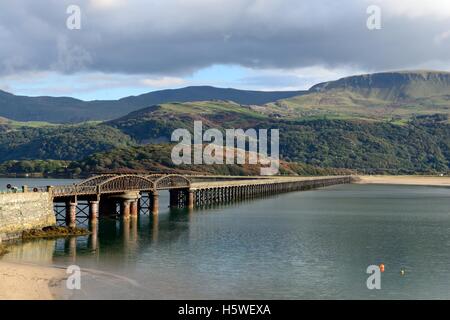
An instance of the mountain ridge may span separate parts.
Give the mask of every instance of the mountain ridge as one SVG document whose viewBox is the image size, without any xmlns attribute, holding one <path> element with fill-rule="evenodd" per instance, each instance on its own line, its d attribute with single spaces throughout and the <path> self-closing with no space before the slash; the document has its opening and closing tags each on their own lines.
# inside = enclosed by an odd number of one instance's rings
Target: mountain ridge
<svg viewBox="0 0 450 320">
<path fill-rule="evenodd" d="M 414 71 L 402 71 L 382 72 L 369 74 L 365 74 L 346 77 L 333 81 L 323 82 L 313 86 L 307 91 L 312 92 L 320 92 L 338 89 L 355 90 L 353 91 L 375 89 L 398 89 L 408 90 L 413 89 L 407 86 L 413 86 L 419 83 L 428 86 L 428 88 L 435 87 L 435 92 L 429 96 L 437 94 L 450 94 L 450 72 L 443 71 L 421 70 Z M 395 98 L 405 98 L 406 91 L 394 97 L 385 96 L 384 99 Z M 420 97 L 427 97 L 426 93 L 422 89 Z"/>
<path fill-rule="evenodd" d="M 99 100 L 85 101 L 69 97 L 51 97 L 47 96 L 31 97 L 16 95 L 0 90 L 0 116 L 16 121 L 44 121 L 54 123 L 74 123 L 94 120 L 109 121 L 123 117 L 132 112 L 156 105 L 171 103 L 188 103 L 206 101 L 231 101 L 240 105 L 260 106 L 260 112 L 281 117 L 330 116 L 359 117 L 378 119 L 407 118 L 416 115 L 441 113 L 450 114 L 450 72 L 442 71 L 418 70 L 413 71 L 403 70 L 350 76 L 333 81 L 323 82 L 312 86 L 309 90 L 289 91 L 257 91 L 228 88 L 218 88 L 210 86 L 191 86 L 178 89 L 159 90 L 134 96 L 130 96 L 115 100 Z"/>
<path fill-rule="evenodd" d="M 307 94 L 299 96 L 280 100 L 275 103 L 270 103 L 266 106 L 272 112 L 287 117 L 300 117 L 323 116 L 347 118 L 361 118 L 381 120 L 397 120 L 408 119 L 418 116 L 436 114 L 450 114 L 450 73 L 443 71 L 428 71 L 420 70 L 416 71 L 384 72 L 346 77 L 333 81 L 320 83 L 310 88 Z"/>
<path fill-rule="evenodd" d="M 0 91 L 0 116 L 17 121 L 46 121 L 56 123 L 72 123 L 93 120 L 110 120 L 124 116 L 131 112 L 157 104 L 173 102 L 188 102 L 214 100 L 230 100 L 242 104 L 263 104 L 285 98 L 301 95 L 307 91 L 256 91 L 227 88 L 219 88 L 208 86 L 192 86 L 179 89 L 171 89 L 155 91 L 136 96 L 125 97 L 117 100 L 99 100 L 85 101 L 70 97 L 55 97 L 45 96 L 31 97 L 12 94 L 4 91 Z"/>
</svg>

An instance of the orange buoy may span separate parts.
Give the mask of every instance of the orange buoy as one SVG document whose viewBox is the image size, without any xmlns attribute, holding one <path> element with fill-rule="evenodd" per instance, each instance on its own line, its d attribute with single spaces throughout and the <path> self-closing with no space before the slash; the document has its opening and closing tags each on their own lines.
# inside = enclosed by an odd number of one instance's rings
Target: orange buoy
<svg viewBox="0 0 450 320">
<path fill-rule="evenodd" d="M 384 272 L 385 270 L 385 265 L 384 264 L 380 264 L 379 267 L 381 272 Z"/>
</svg>

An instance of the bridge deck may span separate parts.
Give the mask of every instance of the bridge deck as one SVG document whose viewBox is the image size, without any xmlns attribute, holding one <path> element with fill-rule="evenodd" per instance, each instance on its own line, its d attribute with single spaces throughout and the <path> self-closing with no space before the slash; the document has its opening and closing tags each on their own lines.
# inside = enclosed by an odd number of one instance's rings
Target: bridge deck
<svg viewBox="0 0 450 320">
<path fill-rule="evenodd" d="M 310 177 L 287 177 L 283 176 L 271 177 L 254 177 L 248 176 L 244 177 L 218 176 L 186 176 L 170 174 L 171 175 L 136 175 L 131 174 L 127 175 L 106 175 L 93 177 L 76 184 L 51 187 L 46 187 L 34 188 L 34 192 L 49 192 L 54 199 L 58 199 L 70 197 L 85 197 L 117 194 L 131 192 L 149 192 L 156 193 L 161 190 L 189 190 L 193 192 L 200 190 L 214 188 L 249 187 L 268 185 L 284 185 L 295 184 L 300 186 L 304 185 L 313 187 L 344 183 L 349 183 L 353 180 L 351 176 L 332 176 Z"/>
<path fill-rule="evenodd" d="M 207 188 L 219 188 L 237 186 L 250 186 L 257 185 L 276 184 L 294 182 L 309 182 L 313 181 L 320 182 L 331 180 L 346 178 L 351 178 L 348 176 L 323 176 L 319 177 L 256 177 L 250 180 L 231 180 L 223 181 L 201 182 L 192 182 L 190 189 L 195 190 Z"/>
</svg>

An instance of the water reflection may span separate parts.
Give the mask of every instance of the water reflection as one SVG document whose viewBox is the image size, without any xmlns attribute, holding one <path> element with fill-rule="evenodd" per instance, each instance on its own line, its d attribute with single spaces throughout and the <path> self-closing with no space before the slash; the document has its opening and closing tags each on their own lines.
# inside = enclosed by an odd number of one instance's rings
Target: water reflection
<svg viewBox="0 0 450 320">
<path fill-rule="evenodd" d="M 159 228 L 159 215 L 152 215 L 150 220 L 149 227 L 150 232 L 152 241 L 152 243 L 157 244 L 158 240 Z"/>
<path fill-rule="evenodd" d="M 38 239 L 38 240 L 19 242 L 15 244 L 8 246 L 8 254 L 5 255 L 4 259 L 7 260 L 42 263 L 43 264 L 49 264 L 53 263 L 54 252 L 56 245 L 56 240 L 52 240 Z"/>
<path fill-rule="evenodd" d="M 99 230 L 98 228 L 98 224 L 91 224 L 89 227 L 90 232 L 91 230 L 91 234 L 88 238 L 88 242 L 87 240 L 88 246 L 89 248 L 92 253 L 96 253 L 97 254 L 99 253 L 98 246 L 98 234 Z"/>
<path fill-rule="evenodd" d="M 115 254 L 122 254 L 129 257 L 132 261 L 139 253 L 140 248 L 144 248 L 150 246 L 158 244 L 160 232 L 168 232 L 172 235 L 163 239 L 166 241 L 176 238 L 188 230 L 188 224 L 190 217 L 189 211 L 185 210 L 171 210 L 162 219 L 159 215 L 152 215 L 148 216 L 142 215 L 137 218 L 131 218 L 126 220 L 105 218 L 106 219 L 99 219 L 98 223 L 85 226 L 91 232 L 88 236 L 74 237 L 69 237 L 54 239 L 41 239 L 22 241 L 10 244 L 9 248 L 9 252 L 3 259 L 8 260 L 53 264 L 54 258 L 63 256 L 66 262 L 75 263 L 80 256 L 88 256 L 97 257 L 102 253 L 108 252 L 112 247 Z M 181 225 L 174 227 L 173 223 L 179 223 L 186 222 Z M 164 223 L 160 223 L 161 218 Z"/>
<path fill-rule="evenodd" d="M 112 218 L 99 219 L 98 223 L 93 225 L 88 225 L 91 235 L 76 238 L 71 237 L 54 240 L 51 241 L 56 242 L 55 251 L 57 255 L 63 254 L 67 257 L 71 257 L 71 261 L 76 261 L 77 255 L 90 255 L 97 254 L 104 249 L 108 247 L 114 247 L 114 250 L 127 255 L 138 255 L 140 248 L 144 248 L 156 245 L 162 240 L 165 242 L 170 242 L 188 233 L 190 223 L 193 214 L 193 210 L 183 209 L 169 209 L 165 215 L 141 215 L 137 218 L 123 219 L 110 219 Z M 162 233 L 162 239 L 159 238 Z"/>
</svg>

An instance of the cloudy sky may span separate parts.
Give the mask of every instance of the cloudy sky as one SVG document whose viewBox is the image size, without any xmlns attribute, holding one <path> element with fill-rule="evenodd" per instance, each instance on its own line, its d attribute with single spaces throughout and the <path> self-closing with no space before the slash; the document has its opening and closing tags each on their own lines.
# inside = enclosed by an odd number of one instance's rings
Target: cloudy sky
<svg viewBox="0 0 450 320">
<path fill-rule="evenodd" d="M 377 71 L 412 69 L 429 69 L 450 70 L 450 0 L 186 0 L 0 0 L 0 89 L 19 94 L 34 95 L 72 96 L 88 100 L 116 98 L 166 88 L 176 88 L 191 85 L 209 85 L 247 89 L 268 90 L 305 89 L 316 83 L 349 75 Z M 377 5 L 381 10 L 381 30 L 370 30 L 367 26 L 368 6 Z M 77 5 L 81 11 L 81 29 L 70 30 L 67 26 L 67 19 L 72 17 L 66 10 L 71 5 Z"/>
</svg>

